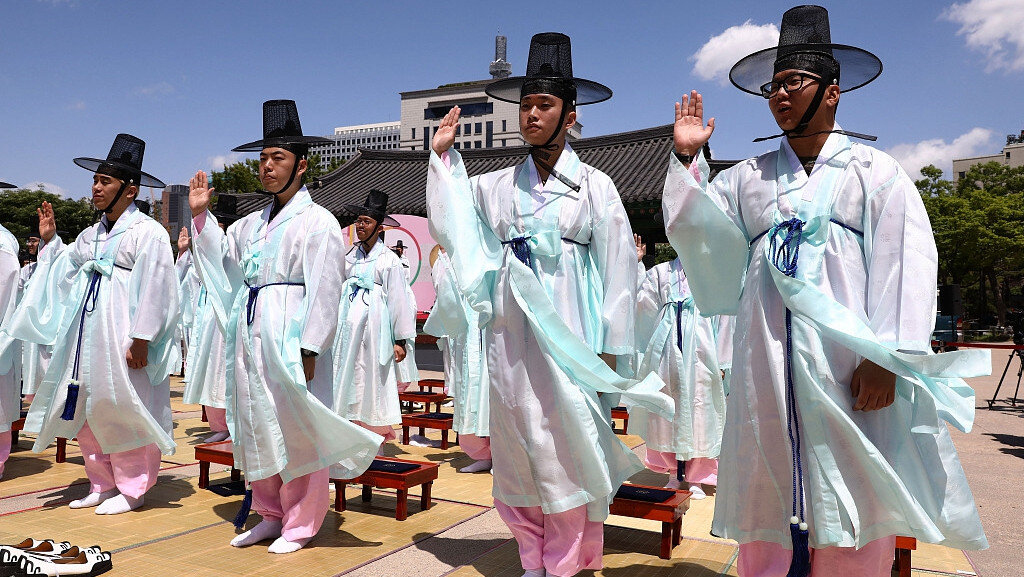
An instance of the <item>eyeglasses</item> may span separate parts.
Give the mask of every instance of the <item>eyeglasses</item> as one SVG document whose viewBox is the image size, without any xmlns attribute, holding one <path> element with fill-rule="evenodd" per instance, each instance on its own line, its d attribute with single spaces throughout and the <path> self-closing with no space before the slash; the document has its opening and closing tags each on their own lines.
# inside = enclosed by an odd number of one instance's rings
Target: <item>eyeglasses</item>
<svg viewBox="0 0 1024 577">
<path fill-rule="evenodd" d="M 760 88 L 760 93 L 765 99 L 769 99 L 773 97 L 783 88 L 790 94 L 800 90 L 807 85 L 821 80 L 821 78 L 802 73 L 795 73 L 786 77 L 780 81 L 773 81 L 763 84 Z"/>
</svg>

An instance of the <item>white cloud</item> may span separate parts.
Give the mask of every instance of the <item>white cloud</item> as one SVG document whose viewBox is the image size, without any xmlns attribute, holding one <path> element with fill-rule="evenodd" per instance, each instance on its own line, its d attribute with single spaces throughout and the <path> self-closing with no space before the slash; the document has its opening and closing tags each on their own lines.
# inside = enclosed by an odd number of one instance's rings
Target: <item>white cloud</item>
<svg viewBox="0 0 1024 577">
<path fill-rule="evenodd" d="M 243 157 L 243 153 L 236 152 L 232 152 L 225 155 L 219 155 L 207 158 L 207 163 L 211 168 L 211 170 L 221 171 L 226 166 L 241 161 Z"/>
<path fill-rule="evenodd" d="M 68 104 L 65 106 L 65 110 L 78 111 L 84 110 L 88 107 L 84 101 L 79 100 Z"/>
<path fill-rule="evenodd" d="M 25 184 L 24 187 L 31 190 L 41 190 L 67 198 L 69 198 L 68 191 L 64 188 L 55 184 L 43 181 L 32 181 Z"/>
<path fill-rule="evenodd" d="M 995 134 L 992 130 L 976 127 L 948 143 L 941 139 L 932 139 L 910 144 L 897 144 L 886 151 L 899 161 L 911 178 L 916 180 L 921 178 L 920 169 L 931 164 L 943 170 L 944 178 L 952 179 L 952 159 L 957 158 L 966 158 L 995 153 L 997 144 L 994 139 Z"/>
<path fill-rule="evenodd" d="M 725 86 L 728 82 L 728 73 L 732 66 L 743 57 L 756 51 L 778 45 L 779 31 L 775 24 L 757 25 L 748 20 L 744 24 L 728 28 L 720 34 L 709 39 L 689 60 L 694 62 L 693 73 L 703 80 L 715 80 Z"/>
<path fill-rule="evenodd" d="M 1024 70 L 1024 3 L 1019 0 L 970 0 L 964 3 L 954 3 L 943 13 L 943 17 L 960 25 L 958 35 L 965 36 L 967 47 L 986 53 L 988 60 L 986 71 L 991 72 L 995 70 L 1017 71 Z"/>
<path fill-rule="evenodd" d="M 173 93 L 175 90 L 174 86 L 164 80 L 163 81 L 146 86 L 137 87 L 131 92 L 136 96 L 158 96 Z"/>
</svg>

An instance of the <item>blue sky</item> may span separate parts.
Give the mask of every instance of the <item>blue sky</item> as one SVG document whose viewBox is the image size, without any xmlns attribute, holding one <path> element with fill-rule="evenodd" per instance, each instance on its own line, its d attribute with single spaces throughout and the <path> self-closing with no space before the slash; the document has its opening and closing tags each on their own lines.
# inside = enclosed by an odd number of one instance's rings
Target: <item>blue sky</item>
<svg viewBox="0 0 1024 577">
<path fill-rule="evenodd" d="M 169 183 L 185 183 L 197 169 L 211 170 L 238 158 L 229 149 L 261 136 L 261 102 L 273 98 L 295 98 L 306 134 L 328 134 L 337 126 L 399 119 L 399 92 L 486 77 L 496 33 L 507 35 L 513 74 L 522 74 L 532 33 L 558 30 L 572 36 L 575 74 L 607 84 L 616 93 L 610 101 L 579 110 L 587 137 L 670 123 L 674 99 L 692 87 L 704 92 L 708 114 L 718 117 L 712 145 L 717 158 L 744 158 L 777 145 L 750 141 L 776 131 L 764 101 L 735 90 L 721 75 L 740 55 L 774 43 L 781 14 L 794 2 L 721 0 L 717 2 L 534 2 L 299 2 L 6 0 L 0 22 L 0 131 L 0 179 L 24 186 L 45 182 L 48 189 L 76 198 L 87 194 L 91 176 L 71 163 L 74 156 L 105 156 L 115 133 L 130 132 L 148 141 L 144 169 Z M 831 13 L 832 41 L 863 47 L 879 55 L 886 69 L 876 82 L 843 96 L 838 119 L 846 129 L 878 135 L 877 146 L 896 155 L 914 176 L 919 166 L 932 162 L 949 171 L 951 158 L 998 153 L 1007 134 L 1024 131 L 1024 3 L 1020 0 L 865 0 L 823 3 Z"/>
</svg>

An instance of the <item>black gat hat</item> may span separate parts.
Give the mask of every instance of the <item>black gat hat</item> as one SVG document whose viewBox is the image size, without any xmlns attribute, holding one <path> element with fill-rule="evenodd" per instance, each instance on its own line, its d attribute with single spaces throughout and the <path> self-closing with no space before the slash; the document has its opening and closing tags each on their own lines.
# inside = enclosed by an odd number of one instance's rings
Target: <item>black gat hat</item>
<svg viewBox="0 0 1024 577">
<path fill-rule="evenodd" d="M 143 159 L 145 151 L 145 142 L 131 134 L 121 133 L 116 136 L 106 159 L 100 159 L 88 157 L 80 157 L 72 159 L 75 164 L 94 173 L 103 174 L 117 178 L 125 183 L 131 183 L 154 188 L 162 188 L 166 186 L 162 181 L 142 170 Z"/>
<path fill-rule="evenodd" d="M 355 216 L 364 215 L 374 219 L 381 226 L 397 227 L 401 225 L 393 218 L 387 215 L 387 205 L 388 197 L 387 193 L 373 188 L 368 194 L 367 198 L 364 205 L 359 205 L 349 204 L 343 205 L 343 209 L 350 214 Z"/>
<path fill-rule="evenodd" d="M 258 152 L 268 147 L 279 147 L 283 148 L 306 147 L 312 144 L 325 144 L 333 142 L 328 139 L 320 137 L 303 135 L 295 102 L 294 100 L 268 100 L 263 103 L 263 138 L 236 147 L 232 150 L 238 152 Z"/>
<path fill-rule="evenodd" d="M 597 103 L 609 99 L 613 92 L 607 87 L 596 82 L 573 76 L 570 38 L 565 34 L 549 32 L 534 35 L 531 40 L 526 75 L 498 80 L 487 85 L 485 91 L 490 97 L 506 102 L 519 103 L 524 95 L 542 93 L 552 94 L 566 101 L 581 105 Z"/>
</svg>

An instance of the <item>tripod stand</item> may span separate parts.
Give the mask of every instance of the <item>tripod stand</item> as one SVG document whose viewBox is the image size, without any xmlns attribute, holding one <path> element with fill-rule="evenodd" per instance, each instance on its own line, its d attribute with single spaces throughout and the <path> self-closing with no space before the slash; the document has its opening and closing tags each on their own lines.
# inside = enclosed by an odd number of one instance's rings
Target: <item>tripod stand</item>
<svg viewBox="0 0 1024 577">
<path fill-rule="evenodd" d="M 1020 349 L 1014 349 L 1009 358 L 1000 379 L 992 399 L 987 401 L 990 409 L 996 401 L 1000 388 L 1014 358 L 1017 358 L 1020 364 L 1019 365 L 1017 376 L 1017 382 L 1014 395 L 1010 400 L 1011 406 L 1016 407 L 1017 396 L 1021 385 L 1022 375 L 1024 375 L 1024 352 Z"/>
</svg>

